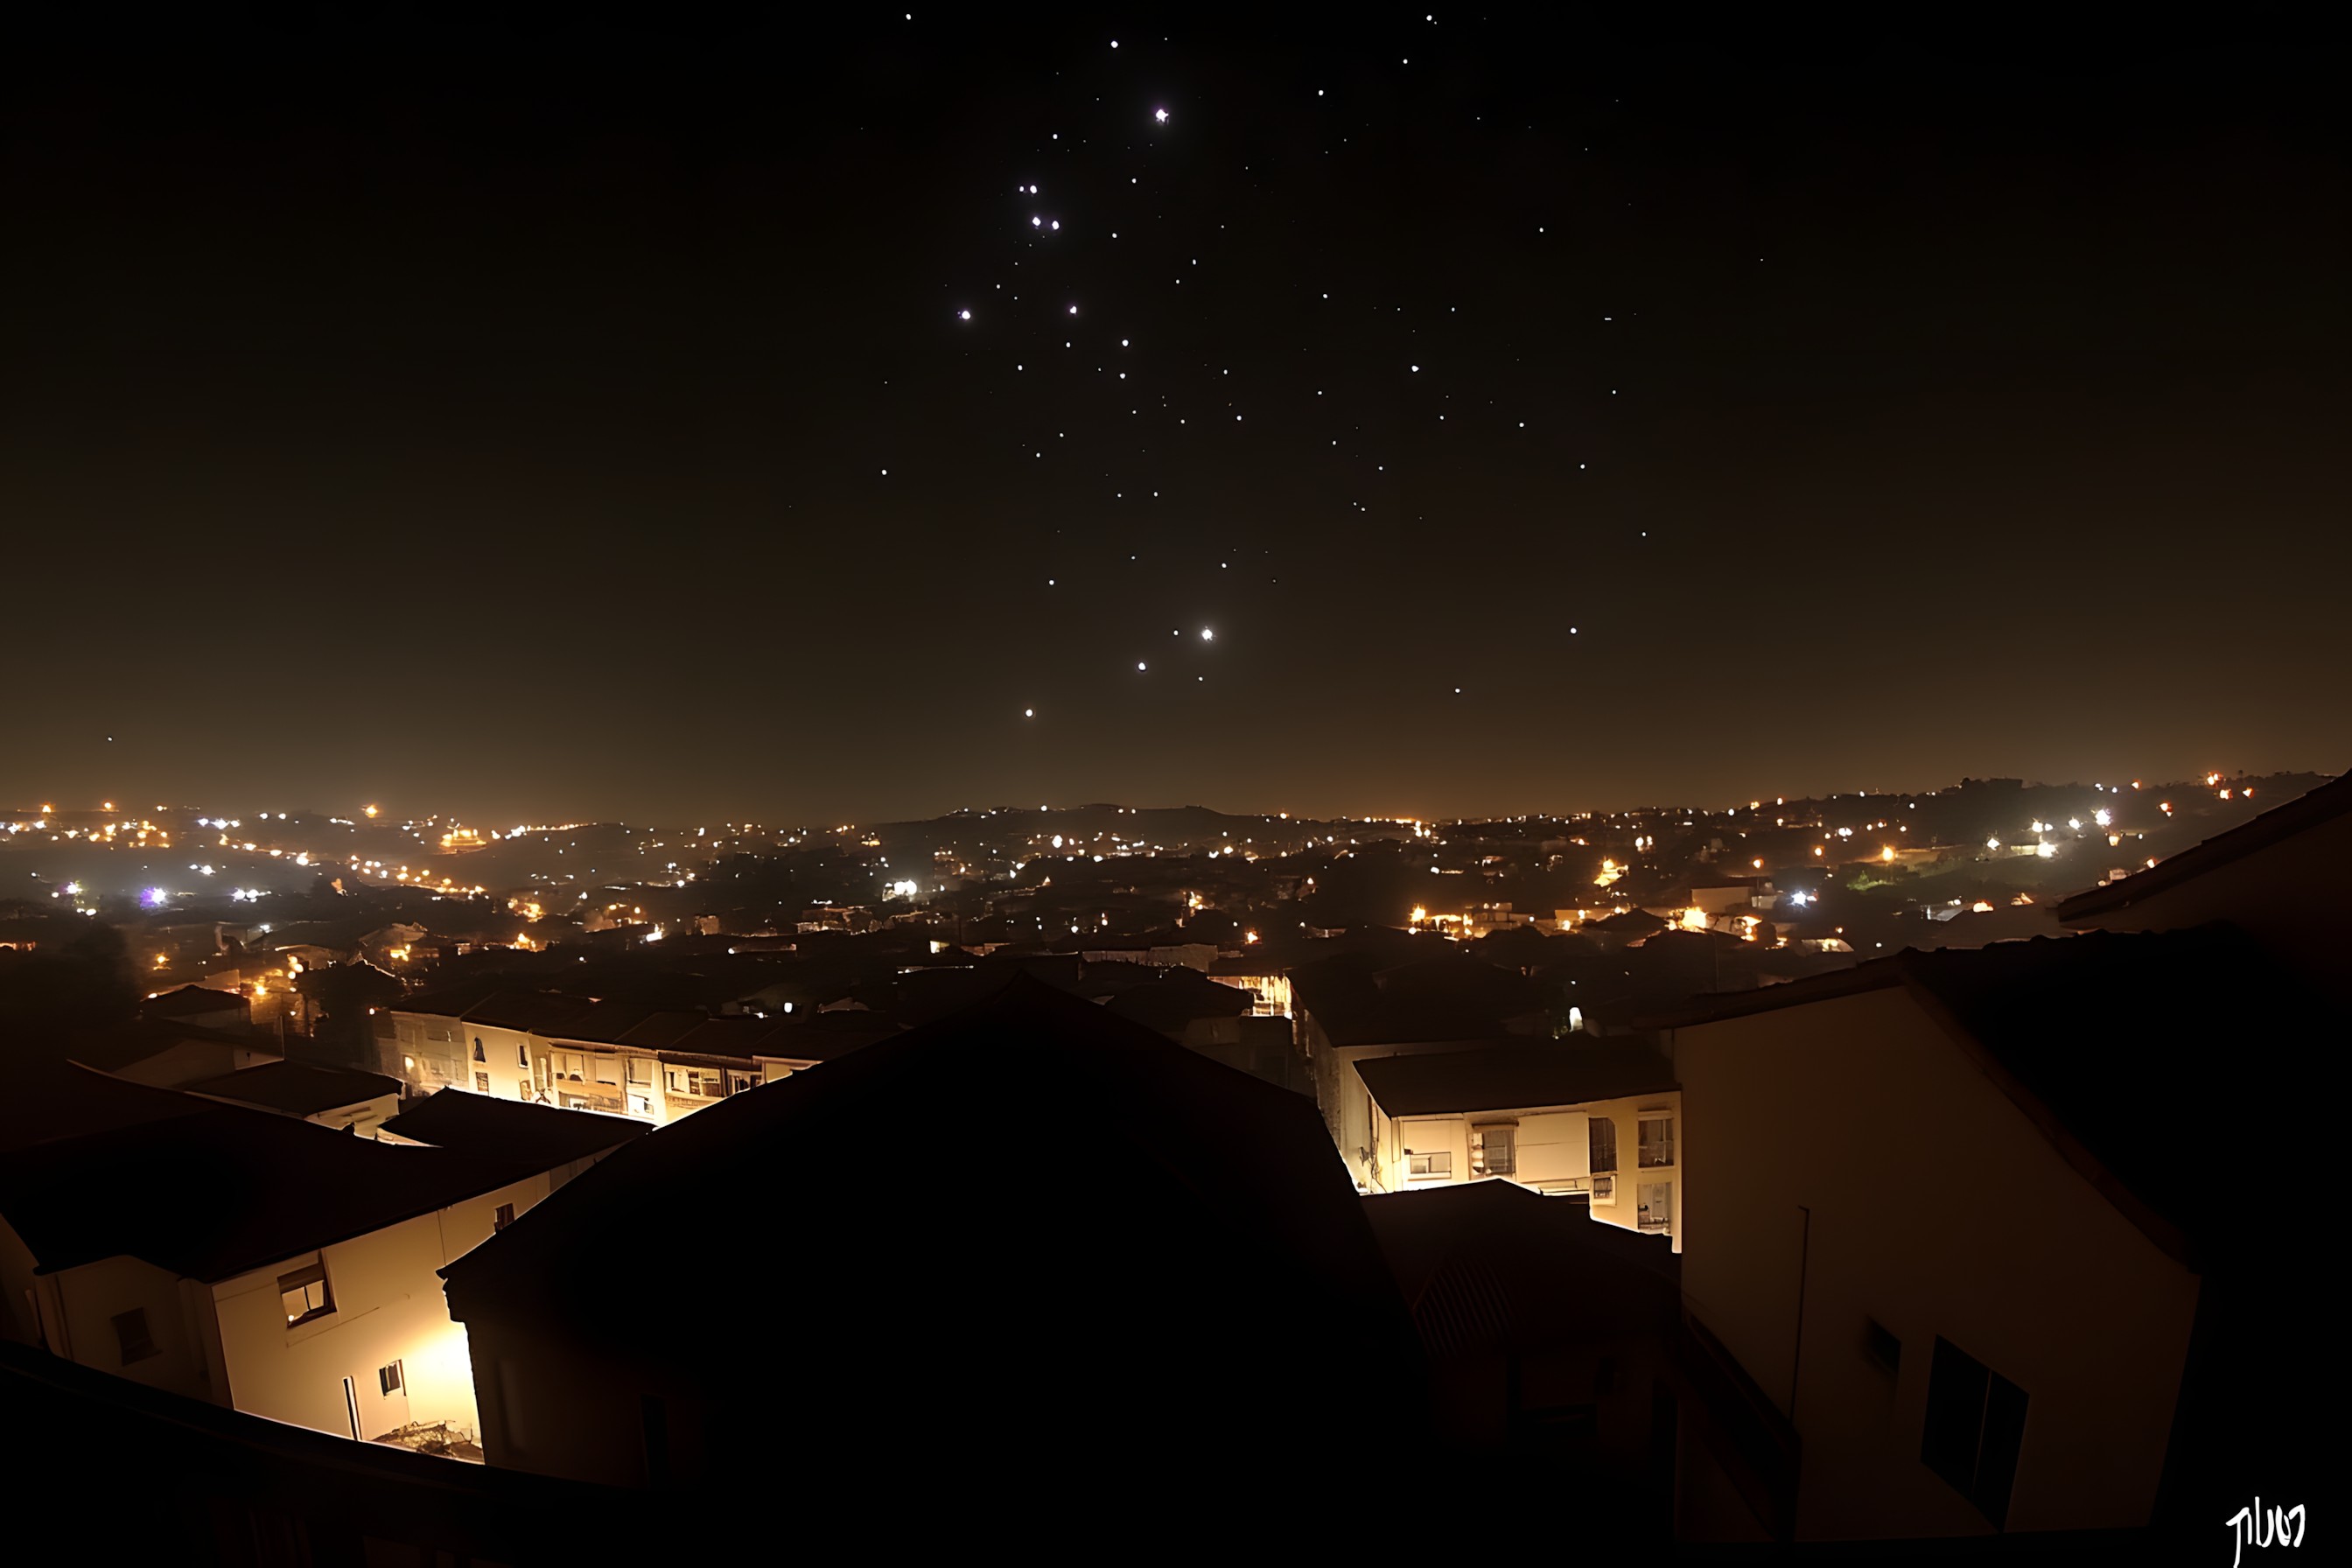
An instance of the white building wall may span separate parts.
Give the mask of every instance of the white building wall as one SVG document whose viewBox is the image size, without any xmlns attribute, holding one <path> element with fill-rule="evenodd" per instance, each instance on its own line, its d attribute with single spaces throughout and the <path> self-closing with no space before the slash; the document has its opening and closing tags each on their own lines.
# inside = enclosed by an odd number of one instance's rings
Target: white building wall
<svg viewBox="0 0 2352 1568">
<path fill-rule="evenodd" d="M 1687 1302 L 1796 1425 L 1804 1443 L 1797 1533 L 1804 1540 L 1987 1533 L 1990 1524 L 1919 1459 L 1934 1342 L 1938 1334 L 2024 1390 L 2029 1401 L 2008 1530 L 2117 1528 L 2145 1523 L 2156 1499 L 2199 1282 L 2097 1193 L 1904 990 L 1885 989 L 1676 1030 L 1674 1050 L 1688 1114 L 1692 1195 L 1682 1218 Z M 1899 1370 L 1887 1374 L 1863 1348 L 1872 1321 L 1901 1341 Z"/>
<path fill-rule="evenodd" d="M 450 1320 L 436 1271 L 492 1235 L 497 1205 L 512 1203 L 520 1215 L 550 1190 L 544 1175 L 528 1178 L 444 1211 L 426 1215 L 222 1281 L 212 1289 L 231 1405 L 240 1411 L 341 1436 L 352 1435 L 343 1381 L 349 1378 L 359 1406 L 362 1438 L 373 1438 L 409 1421 L 445 1421 L 477 1429 L 478 1417 L 464 1328 Z M 327 1318 L 289 1327 L 277 1282 L 316 1258 L 323 1258 L 337 1310 Z M 388 1398 L 381 1389 L 380 1368 L 402 1362 L 404 1390 Z"/>
</svg>

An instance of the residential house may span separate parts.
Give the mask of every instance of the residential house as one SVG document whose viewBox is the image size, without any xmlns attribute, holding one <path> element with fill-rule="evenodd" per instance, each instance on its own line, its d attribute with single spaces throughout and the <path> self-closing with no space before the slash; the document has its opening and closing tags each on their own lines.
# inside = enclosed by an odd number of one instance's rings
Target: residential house
<svg viewBox="0 0 2352 1568">
<path fill-rule="evenodd" d="M 152 1387 L 341 1436 L 379 1440 L 424 1425 L 467 1434 L 477 1424 L 464 1333 L 446 1314 L 436 1273 L 547 1195 L 548 1177 L 437 1148 L 403 1148 L 334 1132 L 298 1119 L 85 1075 L 51 1100 L 99 1101 L 71 1134 L 22 1141 L 0 1153 L 0 1279 L 15 1337 L 60 1356 Z"/>
<path fill-rule="evenodd" d="M 467 1009 L 460 1020 L 459 1038 L 466 1050 L 471 1082 L 457 1085 L 504 1099 L 530 1100 L 539 1093 L 535 1051 L 538 1040 L 558 1036 L 571 1021 L 586 1014 L 596 1005 L 586 999 L 543 992 L 499 992 Z"/>
<path fill-rule="evenodd" d="M 1360 1059 L 1352 1067 L 1371 1103 L 1371 1188 L 1377 1192 L 1404 1192 L 1500 1178 L 1546 1195 L 1578 1195 L 1590 1203 L 1592 1218 L 1673 1238 L 1680 1155 L 1680 1093 L 1670 1064 L 1641 1045 L 1571 1045 L 1549 1042 Z"/>
<path fill-rule="evenodd" d="M 2327 1483 L 2295 1433 L 2307 1391 L 2279 1371 L 2278 1349 L 2327 1339 L 2311 1254 L 2283 1227 L 2319 1187 L 2314 1150 L 2273 1102 L 2295 1092 L 2305 1052 L 2344 1037 L 2344 1019 L 2243 933 L 2216 927 L 2173 934 L 2096 934 L 1896 956 L 1832 974 L 1705 1001 L 1664 1025 L 1691 1128 L 1678 1220 L 1688 1313 L 1792 1429 L 1801 1458 L 1780 1532 L 1805 1541 L 2142 1527 L 2165 1505 L 2200 1525 L 2228 1517 L 2227 1499 L 2290 1495 Z"/>
<path fill-rule="evenodd" d="M 1374 1057 L 1477 1049 L 1547 1034 L 1550 1024 L 1540 992 L 1526 977 L 1456 952 L 1387 967 L 1370 952 L 1353 952 L 1301 965 L 1291 972 L 1297 1005 L 1296 1036 L 1318 1108 L 1360 1191 L 1374 1191 L 1380 1167 L 1372 1151 L 1370 1100 L 1353 1065 Z"/>
<path fill-rule="evenodd" d="M 735 1095 L 592 1168 L 530 1218 L 446 1269 L 449 1302 L 468 1332 L 491 1464 L 670 1493 L 688 1512 L 786 1476 L 811 1499 L 872 1485 L 877 1452 L 922 1480 L 932 1505 L 1002 1507 L 1050 1461 L 1057 1510 L 1103 1506 L 1141 1489 L 1170 1503 L 1196 1485 L 1204 1453 L 1241 1487 L 1297 1483 L 1336 1453 L 1302 1453 L 1295 1424 L 1250 1415 L 1315 1408 L 1336 1366 L 1369 1393 L 1416 1384 L 1411 1331 L 1351 1190 L 1308 1106 L 1077 999 L 1024 977 L 962 1014 L 878 1041 L 752 1094 Z M 735 1232 L 709 1223 L 758 1194 L 790 1194 L 787 1246 L 740 1269 L 707 1250 Z M 1379 1399 L 1385 1439 L 1410 1442 L 1420 1426 L 1408 1396 Z M 747 1321 L 805 1347 L 760 1356 L 730 1352 Z M 1023 1139 L 1038 1127 L 1086 1129 L 1082 1159 Z M 615 1247 L 612 1237 L 700 1237 L 693 1259 L 671 1243 Z M 1302 1324 L 1323 1353 L 1297 1353 Z"/>
</svg>

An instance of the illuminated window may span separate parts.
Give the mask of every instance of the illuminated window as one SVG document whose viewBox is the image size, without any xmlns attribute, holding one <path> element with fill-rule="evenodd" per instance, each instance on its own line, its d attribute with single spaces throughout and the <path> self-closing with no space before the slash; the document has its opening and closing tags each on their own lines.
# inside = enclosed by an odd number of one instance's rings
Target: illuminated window
<svg viewBox="0 0 2352 1568">
<path fill-rule="evenodd" d="M 1412 1177 L 1449 1176 L 1451 1173 L 1451 1152 L 1422 1153 L 1408 1152 L 1408 1174 Z"/>
<path fill-rule="evenodd" d="M 492 1093 L 489 1075 L 486 1072 L 476 1072 L 475 1077 L 475 1085 L 477 1091 L 485 1094 Z"/>
<path fill-rule="evenodd" d="M 1591 1197 L 1593 1202 L 1613 1204 L 1615 1200 L 1614 1174 L 1601 1173 L 1591 1177 Z"/>
<path fill-rule="evenodd" d="M 1637 1162 L 1640 1168 L 1655 1168 L 1670 1166 L 1675 1163 L 1674 1121 L 1670 1115 L 1643 1117 L 1639 1122 L 1639 1142 Z"/>
<path fill-rule="evenodd" d="M 287 1322 L 290 1327 L 331 1314 L 335 1310 L 331 1290 L 322 1261 L 280 1277 L 278 1281 Z"/>
<path fill-rule="evenodd" d="M 1616 1130 L 1613 1120 L 1605 1116 L 1593 1116 L 1589 1121 L 1590 1171 L 1595 1173 L 1612 1173 L 1618 1168 Z"/>
<path fill-rule="evenodd" d="M 632 1057 L 626 1059 L 625 1068 L 626 1081 L 633 1085 L 649 1085 L 652 1080 L 652 1063 L 645 1058 Z"/>
<path fill-rule="evenodd" d="M 1516 1170 L 1515 1151 L 1516 1129 L 1507 1127 L 1476 1129 L 1473 1133 L 1476 1145 L 1476 1163 L 1488 1175 L 1509 1175 Z"/>
<path fill-rule="evenodd" d="M 1674 1187 L 1671 1183 L 1640 1183 L 1637 1189 L 1638 1208 L 1637 1222 L 1639 1229 L 1662 1231 L 1671 1228 Z"/>
<path fill-rule="evenodd" d="M 515 1205 L 510 1203 L 497 1205 L 494 1215 L 494 1231 L 501 1231 L 515 1221 L 516 1215 Z"/>
<path fill-rule="evenodd" d="M 1921 1461 L 1970 1500 L 1997 1529 L 2004 1526 L 2020 1454 L 2028 1394 L 1938 1335 L 1935 1342 L 1921 1452 Z"/>
<path fill-rule="evenodd" d="M 121 1364 L 128 1365 L 161 1353 L 152 1339 L 144 1308 L 141 1308 L 112 1316 L 111 1322 L 118 1340 Z"/>
<path fill-rule="evenodd" d="M 380 1388 L 383 1394 L 389 1395 L 402 1391 L 404 1386 L 404 1368 L 402 1361 L 396 1361 L 379 1369 Z"/>
</svg>

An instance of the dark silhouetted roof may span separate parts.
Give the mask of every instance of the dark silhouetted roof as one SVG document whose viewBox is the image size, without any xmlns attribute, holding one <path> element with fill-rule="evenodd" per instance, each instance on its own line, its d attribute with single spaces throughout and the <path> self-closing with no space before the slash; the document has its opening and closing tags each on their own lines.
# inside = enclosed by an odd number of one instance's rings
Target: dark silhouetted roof
<svg viewBox="0 0 2352 1568">
<path fill-rule="evenodd" d="M 213 1282 L 480 1195 L 518 1179 L 515 1170 L 436 1148 L 402 1148 L 266 1111 L 174 1096 L 198 1110 L 0 1153 L 0 1214 L 25 1241 L 42 1271 L 55 1271 L 119 1255 L 141 1258 L 184 1278 Z"/>
<path fill-rule="evenodd" d="M 181 1086 L 189 1094 L 226 1100 L 297 1116 L 306 1116 L 401 1092 L 401 1080 L 380 1074 L 293 1061 L 279 1061 L 258 1065 Z"/>
<path fill-rule="evenodd" d="M 733 1097 L 606 1158 L 484 1247 L 445 1269 L 453 1312 L 584 1333 L 616 1311 L 650 1335 L 710 1325 L 713 1303 L 677 1288 L 666 1263 L 610 1241 L 711 1205 L 739 1205 L 746 1193 L 791 1193 L 793 1270 L 720 1308 L 726 1317 L 818 1300 L 844 1268 L 890 1277 L 827 1323 L 871 1338 L 883 1313 L 935 1318 L 919 1301 L 936 1291 L 967 1332 L 982 1319 L 1014 1335 L 1053 1321 L 1076 1335 L 1120 1329 L 1129 1343 L 1249 1331 L 1206 1310 L 1198 1291 L 1227 1289 L 1168 1259 L 1259 1257 L 1258 1289 L 1286 1281 L 1286 1306 L 1253 1295 L 1248 1312 L 1315 1311 L 1322 1332 L 1360 1347 L 1404 1327 L 1349 1180 L 1313 1106 L 1303 1098 L 1220 1065 L 1043 983 L 1023 977 L 959 1015 L 874 1043 L 823 1068 Z M 974 1141 L 995 1109 L 1016 1105 L 1024 1126 L 1087 1128 L 1084 1162 L 1064 1165 L 1039 1149 L 1003 1151 L 1022 1160 L 1021 1180 L 971 1189 L 953 1174 L 982 1154 Z"/>
<path fill-rule="evenodd" d="M 462 1091 L 446 1090 L 425 1098 L 384 1122 L 384 1130 L 404 1138 L 532 1172 L 546 1171 L 626 1143 L 653 1131 L 648 1124 L 625 1117 L 551 1107 Z"/>
<path fill-rule="evenodd" d="M 140 1011 L 143 1017 L 164 1019 L 224 1012 L 246 1013 L 249 1005 L 237 994 L 216 991 L 191 984 L 148 998 L 141 1004 Z"/>
<path fill-rule="evenodd" d="M 1502 1179 L 1364 1197 L 1362 1206 L 1426 1350 L 1434 1360 L 1460 1354 L 1533 1352 L 1577 1338 L 1614 1337 L 1648 1329 L 1664 1335 L 1680 1315 L 1679 1261 L 1665 1238 L 1593 1220 L 1584 1197 L 1548 1197 Z"/>
<path fill-rule="evenodd" d="M 1507 1020 L 1540 1009 L 1544 1003 L 1537 988 L 1518 973 L 1450 950 L 1429 958 L 1387 967 L 1368 952 L 1351 952 L 1298 966 L 1291 973 L 1294 998 L 1300 1010 L 1310 1013 L 1335 1047 L 1444 1041 L 1500 1040 L 1507 1036 Z"/>
<path fill-rule="evenodd" d="M 83 1065 L 34 1058 L 16 1067 L 8 1094 L 0 1095 L 0 1151 L 89 1136 L 97 1132 L 212 1110 L 214 1104 L 173 1090 L 130 1083 L 109 1076 L 100 1061 Z M 143 1041 L 175 1041 L 184 1032 L 159 1025 L 142 1025 L 124 1033 Z M 155 1052 L 143 1048 L 124 1059 L 140 1060 Z"/>
<path fill-rule="evenodd" d="M 1374 1100 L 1391 1116 L 1412 1116 L 1575 1104 L 1669 1091 L 1677 1087 L 1670 1064 L 1646 1048 L 1553 1044 L 1498 1047 L 1423 1055 L 1401 1055 L 1360 1060 L 1353 1065 Z"/>
<path fill-rule="evenodd" d="M 544 1035 L 561 1034 L 566 1025 L 592 1011 L 596 1005 L 585 999 L 551 993 L 509 991 L 495 994 L 463 1014 L 464 1022 Z"/>
<path fill-rule="evenodd" d="M 1163 1035 L 1177 1036 L 1194 1019 L 1235 1017 L 1251 1012 L 1255 1003 L 1248 991 L 1204 978 L 1187 969 L 1160 979 L 1127 988 L 1104 1005 L 1113 1015 L 1142 1024 Z"/>
<path fill-rule="evenodd" d="M 2164 891 L 2352 812 L 2352 774 L 2346 774 L 2232 828 L 2118 880 L 2073 895 L 2056 906 L 2053 913 L 2063 923 L 2121 910 L 2146 897 Z"/>
<path fill-rule="evenodd" d="M 278 1041 L 268 1037 L 225 1030 L 164 1019 L 143 1019 L 75 1042 L 69 1052 L 71 1059 L 92 1068 L 111 1070 L 152 1058 L 184 1041 L 200 1041 L 266 1054 L 277 1054 Z"/>
</svg>

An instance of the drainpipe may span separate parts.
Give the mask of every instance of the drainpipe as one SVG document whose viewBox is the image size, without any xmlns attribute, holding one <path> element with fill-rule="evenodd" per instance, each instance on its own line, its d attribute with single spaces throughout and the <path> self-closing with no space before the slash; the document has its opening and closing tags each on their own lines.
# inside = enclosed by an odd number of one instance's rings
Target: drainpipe
<svg viewBox="0 0 2352 1568">
<path fill-rule="evenodd" d="M 1811 1211 L 1808 1205 L 1797 1205 L 1804 1217 L 1801 1241 L 1799 1293 L 1791 1367 L 1791 1383 L 1787 1411 L 1788 1417 L 1793 1426 L 1798 1388 L 1798 1376 L 1801 1366 L 1802 1334 L 1809 1262 Z"/>
</svg>

